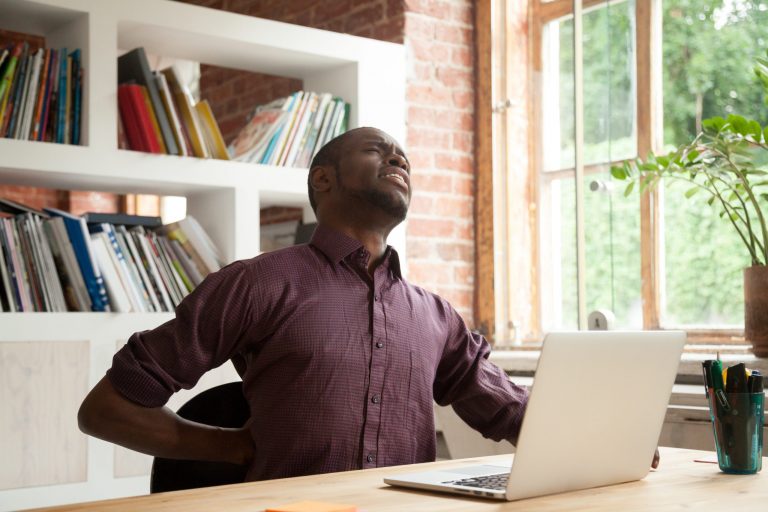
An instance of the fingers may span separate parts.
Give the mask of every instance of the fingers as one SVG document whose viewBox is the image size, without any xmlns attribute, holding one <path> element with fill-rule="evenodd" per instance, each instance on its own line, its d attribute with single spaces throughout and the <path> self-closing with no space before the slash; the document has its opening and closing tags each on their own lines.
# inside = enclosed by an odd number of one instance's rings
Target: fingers
<svg viewBox="0 0 768 512">
<path fill-rule="evenodd" d="M 660 455 L 657 447 L 655 451 L 651 465 L 651 467 L 655 469 L 658 467 L 660 460 Z"/>
</svg>

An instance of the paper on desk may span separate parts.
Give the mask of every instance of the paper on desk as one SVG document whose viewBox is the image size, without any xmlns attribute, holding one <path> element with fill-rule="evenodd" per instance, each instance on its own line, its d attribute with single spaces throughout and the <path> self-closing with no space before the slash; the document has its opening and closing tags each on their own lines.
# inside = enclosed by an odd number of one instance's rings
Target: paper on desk
<svg viewBox="0 0 768 512">
<path fill-rule="evenodd" d="M 278 506 L 274 508 L 267 508 L 264 512 L 359 512 L 357 508 L 353 505 L 313 501 L 302 501 Z"/>
</svg>

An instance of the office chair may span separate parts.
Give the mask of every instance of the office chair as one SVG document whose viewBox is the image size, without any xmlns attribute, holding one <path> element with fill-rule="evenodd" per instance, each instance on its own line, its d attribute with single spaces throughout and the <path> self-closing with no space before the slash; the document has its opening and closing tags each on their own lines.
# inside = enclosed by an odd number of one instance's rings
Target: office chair
<svg viewBox="0 0 768 512">
<path fill-rule="evenodd" d="M 229 463 L 203 461 L 170 459 L 155 457 L 152 466 L 150 480 L 150 493 L 164 492 L 244 482 L 247 467 Z M 229 428 L 238 428 L 244 426 L 250 415 L 249 407 L 242 392 L 242 382 L 238 381 L 216 386 L 197 395 L 185 403 L 176 413 L 183 418 L 201 423 Z"/>
</svg>

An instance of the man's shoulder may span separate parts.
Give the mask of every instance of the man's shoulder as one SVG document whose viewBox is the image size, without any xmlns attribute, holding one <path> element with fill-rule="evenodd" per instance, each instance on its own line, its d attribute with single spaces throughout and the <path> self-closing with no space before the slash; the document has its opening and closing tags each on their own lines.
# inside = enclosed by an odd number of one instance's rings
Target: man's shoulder
<svg viewBox="0 0 768 512">
<path fill-rule="evenodd" d="M 271 271 L 290 270 L 295 271 L 302 268 L 311 267 L 317 265 L 317 257 L 315 251 L 307 244 L 299 244 L 263 253 L 252 258 L 238 261 L 250 271 Z"/>
</svg>

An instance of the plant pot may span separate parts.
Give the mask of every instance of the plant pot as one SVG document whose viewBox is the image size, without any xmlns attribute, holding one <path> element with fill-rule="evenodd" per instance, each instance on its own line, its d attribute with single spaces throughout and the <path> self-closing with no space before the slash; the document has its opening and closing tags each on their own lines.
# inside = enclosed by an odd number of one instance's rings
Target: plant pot
<svg viewBox="0 0 768 512">
<path fill-rule="evenodd" d="M 752 344 L 754 354 L 758 357 L 768 357 L 768 266 L 750 266 L 744 269 L 745 328 L 745 340 Z"/>
</svg>

